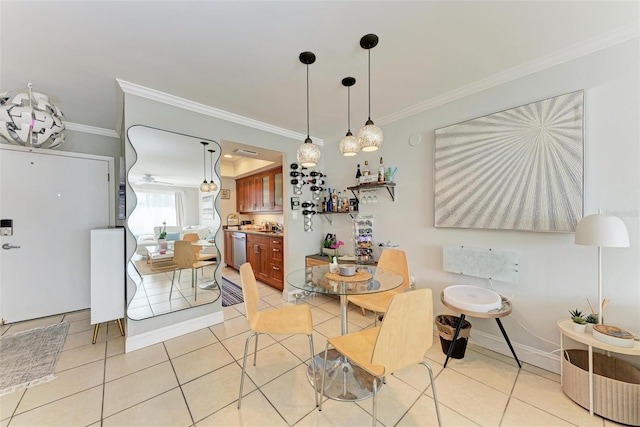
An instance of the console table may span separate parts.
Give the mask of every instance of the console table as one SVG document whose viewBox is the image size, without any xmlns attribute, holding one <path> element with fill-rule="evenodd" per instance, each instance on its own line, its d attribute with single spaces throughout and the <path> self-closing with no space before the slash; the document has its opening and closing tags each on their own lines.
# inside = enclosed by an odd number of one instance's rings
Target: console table
<svg viewBox="0 0 640 427">
<path fill-rule="evenodd" d="M 593 336 L 591 332 L 577 332 L 573 330 L 571 319 L 557 321 L 557 325 L 560 332 L 561 370 L 561 384 L 564 392 L 577 403 L 580 404 L 574 397 L 569 394 L 565 388 L 566 375 L 564 366 L 565 362 L 564 352 L 565 348 L 564 339 L 567 337 L 574 341 L 587 345 L 588 349 L 588 392 L 589 396 L 588 403 L 588 408 L 591 416 L 595 412 L 594 399 L 595 392 L 594 383 L 594 371 L 593 348 L 599 349 L 613 353 L 631 355 L 640 357 L 640 341 L 634 341 L 634 347 L 630 348 L 614 346 L 598 340 Z M 606 418 L 612 418 L 606 414 L 597 413 Z M 621 405 L 626 399 L 620 398 Z"/>
</svg>

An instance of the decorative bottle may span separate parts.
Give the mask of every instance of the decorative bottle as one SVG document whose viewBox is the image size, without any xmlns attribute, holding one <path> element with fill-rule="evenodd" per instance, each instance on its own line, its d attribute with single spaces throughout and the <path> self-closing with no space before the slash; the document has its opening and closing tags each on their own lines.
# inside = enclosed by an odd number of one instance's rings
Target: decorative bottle
<svg viewBox="0 0 640 427">
<path fill-rule="evenodd" d="M 378 182 L 384 182 L 385 180 L 385 170 L 382 157 L 380 157 L 380 160 L 378 168 Z"/>
<path fill-rule="evenodd" d="M 362 175 L 366 176 L 370 175 L 370 170 L 368 165 L 368 161 L 365 160 L 364 166 L 362 171 Z"/>
<path fill-rule="evenodd" d="M 356 180 L 360 180 L 359 179 L 362 175 L 360 168 L 360 164 L 357 165 Z"/>
<path fill-rule="evenodd" d="M 332 192 L 330 187 L 328 190 L 328 198 L 326 206 L 326 210 L 327 212 L 331 212 L 333 211 L 333 207 Z"/>
</svg>

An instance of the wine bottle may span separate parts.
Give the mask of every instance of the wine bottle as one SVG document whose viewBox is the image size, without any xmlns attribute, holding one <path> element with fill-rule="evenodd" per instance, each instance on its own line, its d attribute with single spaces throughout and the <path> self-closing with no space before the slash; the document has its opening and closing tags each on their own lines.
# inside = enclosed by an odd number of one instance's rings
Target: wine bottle
<svg viewBox="0 0 640 427">
<path fill-rule="evenodd" d="M 328 191 L 328 198 L 326 206 L 326 210 L 327 212 L 331 212 L 333 211 L 333 207 L 332 194 L 331 188 L 329 188 Z"/>
<path fill-rule="evenodd" d="M 323 213 L 327 211 L 327 197 L 325 196 L 323 200 L 321 208 Z"/>
<path fill-rule="evenodd" d="M 334 190 L 332 196 L 332 212 L 338 212 L 338 202 L 337 191 Z"/>
<path fill-rule="evenodd" d="M 385 178 L 385 170 L 382 157 L 380 157 L 380 160 L 378 168 L 378 182 L 384 182 Z"/>
</svg>

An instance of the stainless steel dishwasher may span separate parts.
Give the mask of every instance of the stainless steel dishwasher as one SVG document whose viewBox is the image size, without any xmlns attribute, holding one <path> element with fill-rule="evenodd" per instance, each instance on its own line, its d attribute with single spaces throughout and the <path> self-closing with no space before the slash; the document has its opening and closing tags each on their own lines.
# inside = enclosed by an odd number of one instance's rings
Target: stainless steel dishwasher
<svg viewBox="0 0 640 427">
<path fill-rule="evenodd" d="M 234 266 L 237 270 L 239 267 L 246 262 L 246 233 L 233 233 L 233 244 Z"/>
</svg>

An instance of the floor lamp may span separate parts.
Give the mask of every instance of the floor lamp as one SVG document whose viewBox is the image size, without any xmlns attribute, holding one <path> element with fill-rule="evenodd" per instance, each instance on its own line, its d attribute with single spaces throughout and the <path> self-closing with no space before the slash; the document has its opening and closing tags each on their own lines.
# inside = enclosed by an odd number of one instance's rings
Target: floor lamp
<svg viewBox="0 0 640 427">
<path fill-rule="evenodd" d="M 598 323 L 602 324 L 603 313 L 602 286 L 602 275 L 601 271 L 602 247 L 629 247 L 629 238 L 627 229 L 623 221 L 617 217 L 599 213 L 586 216 L 581 219 L 577 225 L 575 233 L 575 245 L 598 246 Z"/>
</svg>

